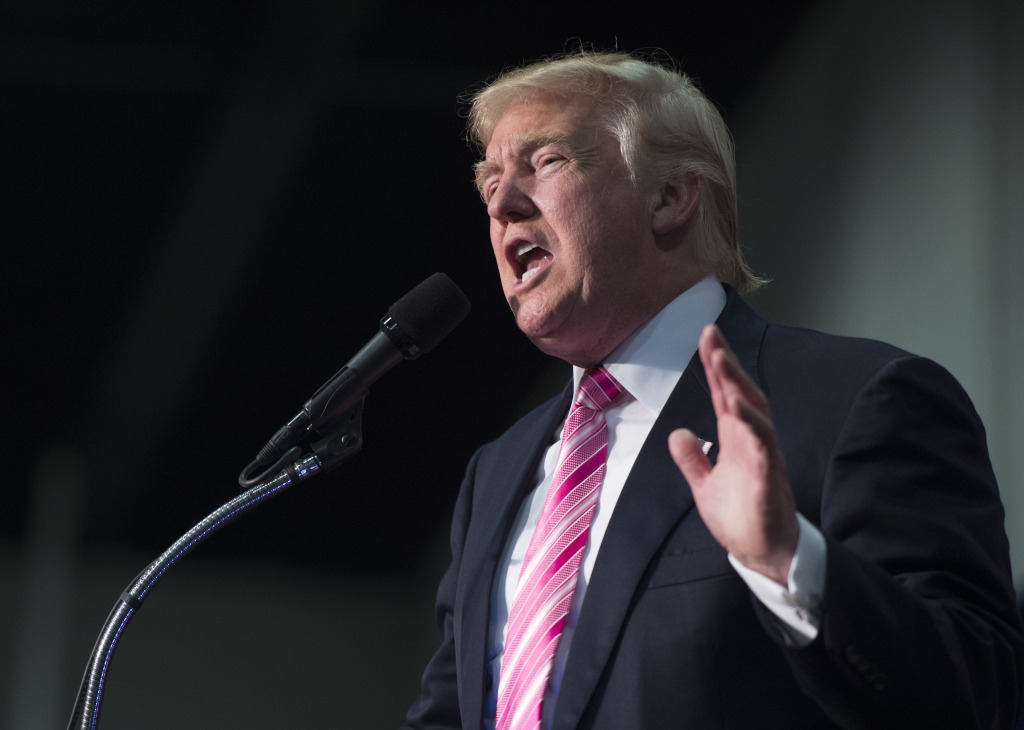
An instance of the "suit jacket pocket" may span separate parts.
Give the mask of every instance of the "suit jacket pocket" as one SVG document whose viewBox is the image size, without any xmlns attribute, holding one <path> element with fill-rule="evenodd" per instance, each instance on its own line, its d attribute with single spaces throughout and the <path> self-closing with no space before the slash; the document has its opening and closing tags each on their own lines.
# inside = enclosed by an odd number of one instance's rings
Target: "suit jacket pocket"
<svg viewBox="0 0 1024 730">
<path fill-rule="evenodd" d="M 717 545 L 685 552 L 662 554 L 656 567 L 651 576 L 649 587 L 654 588 L 690 582 L 725 575 L 737 575 L 729 562 L 726 551 Z"/>
</svg>

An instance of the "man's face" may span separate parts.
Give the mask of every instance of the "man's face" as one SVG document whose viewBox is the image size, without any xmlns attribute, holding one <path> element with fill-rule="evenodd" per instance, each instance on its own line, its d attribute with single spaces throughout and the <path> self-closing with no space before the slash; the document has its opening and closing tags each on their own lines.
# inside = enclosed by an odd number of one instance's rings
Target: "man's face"
<svg viewBox="0 0 1024 730">
<path fill-rule="evenodd" d="M 602 343 L 608 323 L 643 299 L 644 251 L 653 239 L 648 201 L 630 179 L 616 139 L 599 129 L 596 110 L 585 100 L 566 100 L 543 94 L 511 106 L 498 120 L 477 178 L 490 215 L 490 235 L 505 294 L 521 330 L 542 350 L 580 365 L 579 359 L 602 358 L 616 343 Z"/>
</svg>

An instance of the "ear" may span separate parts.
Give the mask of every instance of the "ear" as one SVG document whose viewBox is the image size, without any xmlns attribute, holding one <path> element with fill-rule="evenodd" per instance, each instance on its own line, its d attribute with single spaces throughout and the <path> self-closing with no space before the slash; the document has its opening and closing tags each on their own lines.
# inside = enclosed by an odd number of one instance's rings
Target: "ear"
<svg viewBox="0 0 1024 730">
<path fill-rule="evenodd" d="M 682 177 L 671 180 L 661 185 L 655 196 L 655 203 L 652 215 L 652 230 L 657 235 L 667 234 L 685 224 L 691 217 L 695 211 L 701 195 L 702 187 L 701 177 L 694 173 L 689 173 Z"/>
</svg>

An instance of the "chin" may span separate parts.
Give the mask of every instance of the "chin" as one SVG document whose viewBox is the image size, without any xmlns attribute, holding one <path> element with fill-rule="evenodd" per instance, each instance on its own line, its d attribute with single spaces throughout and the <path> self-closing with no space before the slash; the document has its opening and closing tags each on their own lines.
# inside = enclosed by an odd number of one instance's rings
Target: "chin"
<svg viewBox="0 0 1024 730">
<path fill-rule="evenodd" d="M 539 297 L 521 306 L 516 316 L 517 327 L 545 354 L 569 360 L 579 348 L 571 333 L 572 328 L 569 315 L 572 308 L 564 301 L 560 302 L 561 306 L 544 306 L 545 303 L 537 301 Z"/>
<path fill-rule="evenodd" d="M 543 309 L 539 311 L 528 305 L 517 311 L 516 322 L 520 330 L 535 342 L 556 337 L 562 319 L 553 311 Z"/>
</svg>

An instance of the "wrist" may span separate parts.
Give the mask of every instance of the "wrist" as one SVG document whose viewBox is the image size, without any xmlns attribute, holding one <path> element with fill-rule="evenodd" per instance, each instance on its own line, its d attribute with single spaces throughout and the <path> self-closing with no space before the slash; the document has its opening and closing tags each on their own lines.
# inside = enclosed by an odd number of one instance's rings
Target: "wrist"
<svg viewBox="0 0 1024 730">
<path fill-rule="evenodd" d="M 767 577 L 784 587 L 788 587 L 788 580 L 793 558 L 795 551 L 769 557 L 756 559 L 748 556 L 735 555 L 736 559 L 746 567 Z"/>
<path fill-rule="evenodd" d="M 758 555 L 750 554 L 734 553 L 735 558 L 746 567 L 760 573 L 787 588 L 794 556 L 796 552 L 800 534 L 800 526 L 794 510 L 779 528 L 780 533 L 773 542 L 775 546 L 765 553 Z"/>
</svg>

